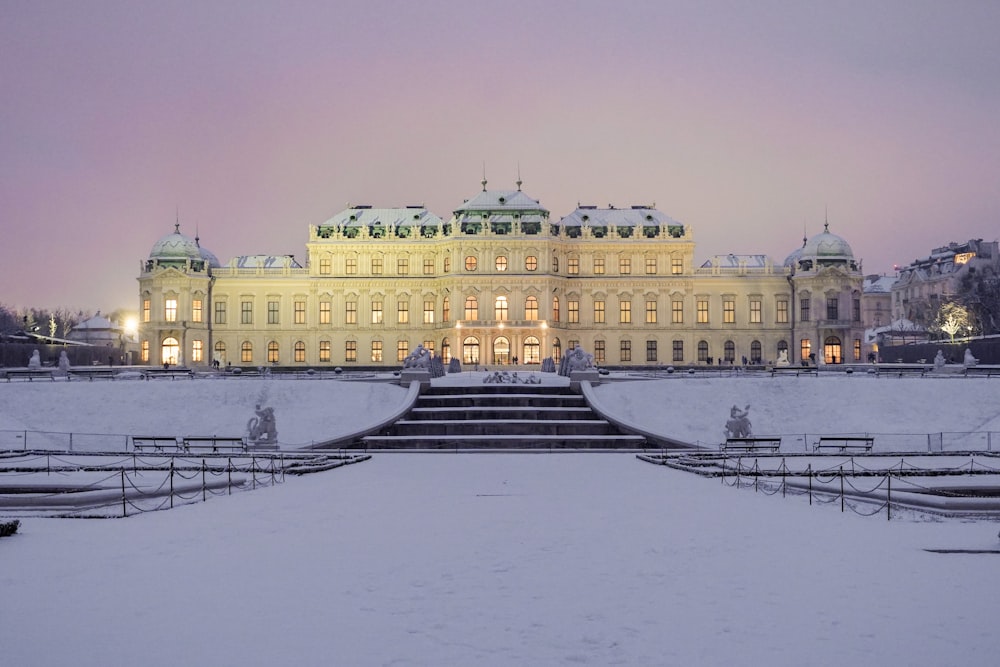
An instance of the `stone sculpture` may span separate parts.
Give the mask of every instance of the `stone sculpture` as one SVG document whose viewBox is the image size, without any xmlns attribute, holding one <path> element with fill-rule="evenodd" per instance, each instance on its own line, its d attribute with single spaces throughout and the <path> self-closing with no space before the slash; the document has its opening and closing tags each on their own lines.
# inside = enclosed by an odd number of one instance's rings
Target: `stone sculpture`
<svg viewBox="0 0 1000 667">
<path fill-rule="evenodd" d="M 777 366 L 788 366 L 790 362 L 789 362 L 787 354 L 787 350 L 783 349 L 779 351 L 778 356 L 776 363 Z"/>
<path fill-rule="evenodd" d="M 418 344 L 416 348 L 404 359 L 403 366 L 404 369 L 411 369 L 430 370 L 430 362 L 431 358 L 429 352 L 422 344 Z"/>
<path fill-rule="evenodd" d="M 935 370 L 940 370 L 946 365 L 946 361 L 942 351 L 938 350 L 933 362 Z"/>
<path fill-rule="evenodd" d="M 269 407 L 262 408 L 260 404 L 257 404 L 255 409 L 256 415 L 248 421 L 249 441 L 254 444 L 275 444 L 277 441 L 276 423 L 274 415 L 273 408 Z"/>
<path fill-rule="evenodd" d="M 965 367 L 972 367 L 978 364 L 978 359 L 974 357 L 970 349 L 967 347 L 964 353 L 964 358 L 963 363 Z"/>
<path fill-rule="evenodd" d="M 70 370 L 71 365 L 70 364 L 67 354 L 65 350 L 60 352 L 60 356 L 58 362 L 58 367 L 60 374 L 66 375 Z"/>
<path fill-rule="evenodd" d="M 41 369 L 40 351 L 36 349 L 32 353 L 31 357 L 28 363 L 28 368 L 32 370 L 36 370 Z"/>
<path fill-rule="evenodd" d="M 749 404 L 742 410 L 735 405 L 731 407 L 730 418 L 726 423 L 725 432 L 727 438 L 744 438 L 751 437 L 752 433 L 752 427 L 748 416 L 749 414 L 750 405 Z"/>
<path fill-rule="evenodd" d="M 563 357 L 560 362 L 559 375 L 568 377 L 572 372 L 577 371 L 593 370 L 595 367 L 593 361 L 593 355 L 584 351 L 583 348 L 578 346 L 569 350 Z"/>
</svg>

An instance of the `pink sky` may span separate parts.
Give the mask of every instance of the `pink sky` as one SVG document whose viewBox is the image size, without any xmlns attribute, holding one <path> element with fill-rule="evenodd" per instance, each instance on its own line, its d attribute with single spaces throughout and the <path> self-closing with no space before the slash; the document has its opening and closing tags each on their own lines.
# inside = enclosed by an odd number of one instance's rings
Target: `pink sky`
<svg viewBox="0 0 1000 667">
<path fill-rule="evenodd" d="M 0 302 L 10 306 L 136 308 L 138 264 L 179 215 L 181 226 L 222 259 L 255 252 L 303 256 L 308 229 L 353 202 L 389 206 L 423 203 L 443 218 L 479 190 L 484 161 L 490 188 L 513 188 L 519 164 L 525 190 L 559 218 L 581 203 L 624 206 L 648 202 L 694 228 L 698 261 L 718 253 L 766 253 L 779 262 L 829 217 L 831 230 L 847 238 L 868 273 L 888 272 L 950 241 L 1000 237 L 1000 39 L 1000 5 L 988 2 L 521 2 L 124 2 L 91 1 L 83 3 L 9 1 L 0 5 Z"/>
</svg>

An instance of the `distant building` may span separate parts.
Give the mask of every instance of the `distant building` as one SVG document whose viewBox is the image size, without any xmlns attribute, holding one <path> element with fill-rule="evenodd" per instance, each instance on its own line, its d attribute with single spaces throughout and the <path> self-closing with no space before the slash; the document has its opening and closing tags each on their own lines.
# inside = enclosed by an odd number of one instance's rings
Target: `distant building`
<svg viewBox="0 0 1000 667">
<path fill-rule="evenodd" d="M 973 267 L 982 266 L 1000 267 L 1000 250 L 996 241 L 988 242 L 977 239 L 962 243 L 951 243 L 947 246 L 934 249 L 929 257 L 916 260 L 906 267 L 900 270 L 898 279 L 891 289 L 893 320 L 909 320 L 925 327 L 933 320 L 941 304 L 947 301 L 957 293 L 961 278 Z"/>
<path fill-rule="evenodd" d="M 764 363 L 787 349 L 789 359 L 837 363 L 862 359 L 862 273 L 847 242 L 825 228 L 780 264 L 763 255 L 719 255 L 696 267 L 693 230 L 647 204 L 627 208 L 583 206 L 554 222 L 546 208 L 520 190 L 490 190 L 484 189 L 455 209 L 447 222 L 422 206 L 391 208 L 352 205 L 321 224 L 309 226 L 304 266 L 289 256 L 240 256 L 226 265 L 177 228 L 157 242 L 139 269 L 141 359 L 147 363 L 309 366 L 397 366 L 419 344 L 448 361 L 457 356 L 465 365 L 539 364 L 544 357 L 560 358 L 567 349 L 582 345 L 601 365 L 716 364 Z"/>
</svg>

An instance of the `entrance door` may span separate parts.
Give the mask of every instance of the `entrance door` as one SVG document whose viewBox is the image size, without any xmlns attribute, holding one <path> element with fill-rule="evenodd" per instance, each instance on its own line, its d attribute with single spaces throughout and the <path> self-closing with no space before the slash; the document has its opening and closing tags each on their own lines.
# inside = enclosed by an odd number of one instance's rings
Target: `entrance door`
<svg viewBox="0 0 1000 667">
<path fill-rule="evenodd" d="M 493 344 L 493 364 L 506 365 L 510 363 L 510 341 L 505 337 L 501 336 L 494 339 Z"/>
<path fill-rule="evenodd" d="M 841 340 L 835 336 L 830 336 L 825 339 L 824 344 L 824 361 L 828 364 L 834 364 L 843 363 Z"/>
<path fill-rule="evenodd" d="M 469 336 L 464 339 L 463 344 L 463 363 L 468 364 L 478 365 L 480 357 L 480 346 L 479 341 L 476 337 Z"/>
<path fill-rule="evenodd" d="M 528 336 L 524 341 L 524 356 L 523 363 L 528 364 L 540 364 L 540 344 L 538 338 L 533 336 Z"/>
<path fill-rule="evenodd" d="M 172 337 L 168 337 L 163 340 L 161 350 L 161 363 L 173 365 L 177 365 L 179 356 L 179 345 L 178 340 Z"/>
</svg>

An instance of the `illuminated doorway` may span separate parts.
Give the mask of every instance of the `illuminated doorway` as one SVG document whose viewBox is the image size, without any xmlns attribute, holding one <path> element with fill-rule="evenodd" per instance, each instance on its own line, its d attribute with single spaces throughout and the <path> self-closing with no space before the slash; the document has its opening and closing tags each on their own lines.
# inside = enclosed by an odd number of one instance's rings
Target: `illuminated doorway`
<svg viewBox="0 0 1000 667">
<path fill-rule="evenodd" d="M 508 338 L 500 336 L 494 339 L 493 344 L 493 363 L 505 365 L 510 362 L 510 344 Z"/>
<path fill-rule="evenodd" d="M 825 338 L 824 345 L 824 362 L 828 364 L 834 364 L 843 363 L 841 340 L 837 337 L 832 336 Z"/>
<path fill-rule="evenodd" d="M 478 365 L 479 361 L 480 346 L 479 341 L 477 338 L 471 336 L 465 338 L 463 342 L 463 363 Z"/>
<path fill-rule="evenodd" d="M 161 363 L 165 364 L 176 365 L 178 364 L 179 352 L 179 345 L 178 340 L 172 337 L 169 337 L 163 340 L 161 350 Z"/>
<path fill-rule="evenodd" d="M 525 340 L 523 345 L 524 353 L 523 363 L 528 364 L 540 364 L 540 344 L 538 338 L 529 335 Z"/>
</svg>

